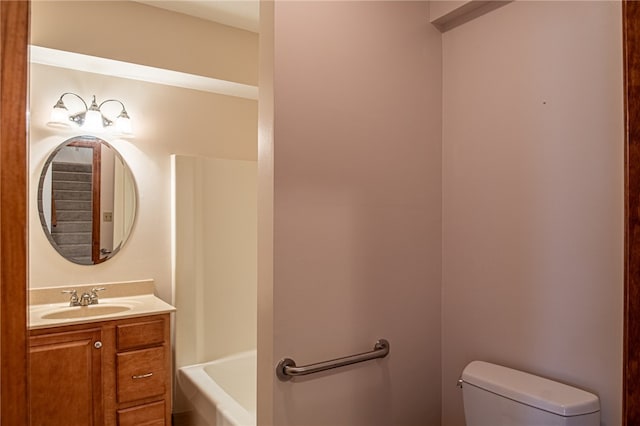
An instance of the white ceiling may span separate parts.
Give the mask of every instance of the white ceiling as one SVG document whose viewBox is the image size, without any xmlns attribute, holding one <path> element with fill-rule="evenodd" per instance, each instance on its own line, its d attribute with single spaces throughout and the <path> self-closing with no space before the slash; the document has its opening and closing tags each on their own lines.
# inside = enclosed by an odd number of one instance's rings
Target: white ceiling
<svg viewBox="0 0 640 426">
<path fill-rule="evenodd" d="M 134 0 L 140 3 L 209 20 L 231 26 L 254 32 L 258 32 L 259 26 L 259 0 L 206 0 L 202 1 L 184 0 Z"/>
</svg>

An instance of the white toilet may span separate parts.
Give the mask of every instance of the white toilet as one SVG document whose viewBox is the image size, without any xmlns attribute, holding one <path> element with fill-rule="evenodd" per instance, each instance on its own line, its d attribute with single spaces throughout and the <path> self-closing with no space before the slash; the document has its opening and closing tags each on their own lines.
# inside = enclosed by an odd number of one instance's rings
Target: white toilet
<svg viewBox="0 0 640 426">
<path fill-rule="evenodd" d="M 464 369 L 459 383 L 463 390 L 464 412 L 467 426 L 600 426 L 600 409 L 599 398 L 592 393 L 560 383 L 516 370 L 481 361 L 473 361 Z"/>
</svg>

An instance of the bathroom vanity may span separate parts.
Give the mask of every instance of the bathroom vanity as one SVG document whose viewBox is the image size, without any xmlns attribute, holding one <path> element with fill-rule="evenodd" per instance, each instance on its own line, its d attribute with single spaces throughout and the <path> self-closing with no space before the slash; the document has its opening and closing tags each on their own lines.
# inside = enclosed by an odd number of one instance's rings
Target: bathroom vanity
<svg viewBox="0 0 640 426">
<path fill-rule="evenodd" d="M 171 424 L 171 396 L 172 368 L 170 334 L 170 313 L 176 309 L 151 294 L 108 298 L 93 306 L 68 307 L 68 303 L 32 304 L 30 311 L 30 396 L 31 426 L 63 426 L 109 425 L 128 426 L 158 426 Z"/>
</svg>

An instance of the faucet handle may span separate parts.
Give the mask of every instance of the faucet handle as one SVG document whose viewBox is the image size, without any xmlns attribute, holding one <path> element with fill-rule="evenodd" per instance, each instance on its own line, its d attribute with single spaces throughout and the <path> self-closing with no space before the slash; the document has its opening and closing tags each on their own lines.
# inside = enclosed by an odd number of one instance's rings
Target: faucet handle
<svg viewBox="0 0 640 426">
<path fill-rule="evenodd" d="M 76 306 L 78 303 L 79 299 L 77 294 L 77 290 L 73 289 L 69 290 L 64 290 L 60 292 L 64 294 L 69 294 L 71 295 L 70 300 L 70 306 Z"/>
<path fill-rule="evenodd" d="M 91 300 L 91 304 L 97 304 L 98 302 L 98 297 L 97 292 L 106 290 L 106 288 L 104 287 L 99 287 L 97 288 L 95 287 L 91 289 L 90 294 Z"/>
</svg>

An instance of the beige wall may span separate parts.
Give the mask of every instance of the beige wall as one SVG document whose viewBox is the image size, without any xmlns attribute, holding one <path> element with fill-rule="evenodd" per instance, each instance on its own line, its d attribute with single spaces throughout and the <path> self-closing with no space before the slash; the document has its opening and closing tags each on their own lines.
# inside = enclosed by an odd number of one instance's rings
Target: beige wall
<svg viewBox="0 0 640 426">
<path fill-rule="evenodd" d="M 35 45 L 150 66 L 252 85 L 257 85 L 258 63 L 258 34 L 130 1 L 49 1 L 37 0 L 32 2 L 31 31 L 31 43 Z"/>
<path fill-rule="evenodd" d="M 272 68 L 265 64 L 261 78 L 261 107 L 259 148 L 262 185 L 267 191 L 273 181 L 273 197 L 260 207 L 261 238 L 270 238 L 270 216 L 273 212 L 273 239 L 260 242 L 258 257 L 273 258 L 273 276 L 269 266 L 262 263 L 259 275 L 260 324 L 258 352 L 276 362 L 287 355 L 302 364 L 370 350 L 377 338 L 387 338 L 391 344 L 390 358 L 292 383 L 276 381 L 273 385 L 273 416 L 267 419 L 261 411 L 261 424 L 290 425 L 440 425 L 440 397 L 441 111 L 441 35 L 427 22 L 427 2 L 404 2 L 275 2 L 273 20 Z M 273 366 L 260 364 L 259 387 L 273 379 Z"/>
<path fill-rule="evenodd" d="M 154 278 L 162 299 L 171 301 L 170 192 L 170 153 L 245 160 L 256 160 L 257 122 L 257 101 L 179 88 L 62 69 L 43 65 L 32 65 L 30 85 L 30 201 L 30 287 L 38 287 Z M 98 99 L 116 98 L 124 102 L 133 121 L 135 138 L 128 140 L 103 137 L 121 152 L 132 171 L 137 184 L 139 203 L 138 214 L 130 240 L 116 256 L 103 264 L 88 267 L 71 263 L 62 258 L 50 245 L 42 231 L 37 213 L 37 187 L 40 171 L 49 154 L 59 143 L 80 133 L 63 133 L 43 125 L 48 121 L 51 108 L 63 91 L 71 91 L 84 95 L 86 100 L 95 93 Z"/>
<path fill-rule="evenodd" d="M 516 1 L 443 34 L 443 205 L 442 364 L 443 426 L 463 426 L 461 391 L 454 386 L 464 366 L 473 359 L 492 361 L 570 383 L 600 395 L 603 425 L 616 426 L 621 423 L 621 391 L 623 268 L 623 128 L 621 12 L 619 2 L 524 2 Z"/>
</svg>

